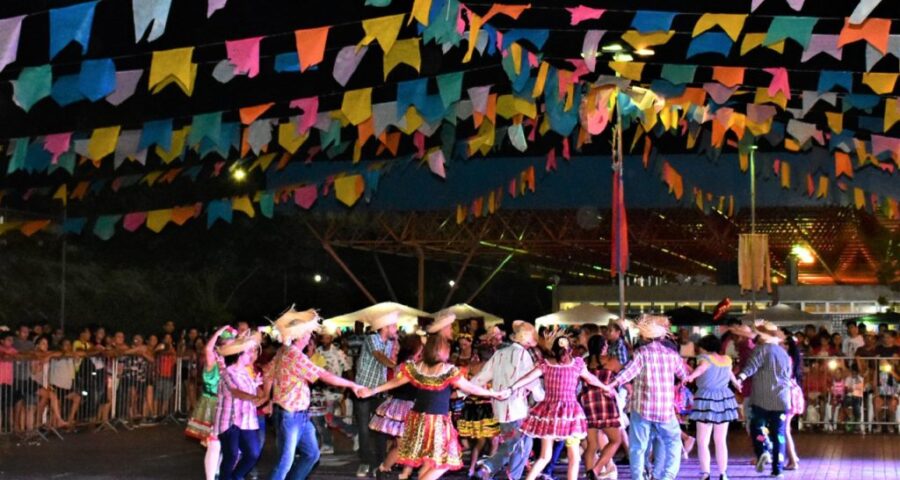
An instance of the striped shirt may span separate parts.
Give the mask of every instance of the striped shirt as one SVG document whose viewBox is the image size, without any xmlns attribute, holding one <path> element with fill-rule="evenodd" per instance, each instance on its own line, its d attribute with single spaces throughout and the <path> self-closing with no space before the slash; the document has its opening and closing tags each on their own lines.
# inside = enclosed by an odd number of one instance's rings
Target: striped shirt
<svg viewBox="0 0 900 480">
<path fill-rule="evenodd" d="M 231 426 L 235 426 L 242 430 L 257 430 L 259 427 L 256 407 L 252 401 L 239 399 L 232 394 L 231 390 L 237 390 L 255 396 L 260 382 L 248 367 L 233 365 L 221 370 L 221 377 L 218 389 L 218 397 L 213 434 L 218 435 L 228 430 Z"/>
<path fill-rule="evenodd" d="M 788 411 L 791 406 L 791 393 L 792 365 L 791 360 L 784 348 L 777 344 L 767 343 L 762 343 L 755 348 L 739 375 L 740 380 L 752 377 L 752 391 L 749 397 L 750 404 L 769 411 Z"/>
<path fill-rule="evenodd" d="M 378 361 L 373 354 L 378 351 L 390 359 L 394 342 L 389 339 L 384 341 L 379 333 L 375 333 L 367 336 L 364 341 L 358 362 L 358 366 L 356 376 L 356 383 L 362 386 L 370 388 L 378 387 L 387 381 L 387 367 Z"/>
<path fill-rule="evenodd" d="M 633 359 L 616 377 L 610 386 L 615 388 L 634 379 L 633 393 L 630 398 L 629 403 L 631 411 L 639 414 L 645 419 L 652 422 L 668 422 L 675 418 L 674 387 L 675 377 L 682 378 L 686 377 L 688 373 L 685 363 L 678 353 L 666 347 L 660 341 L 654 341 L 637 349 Z"/>
</svg>

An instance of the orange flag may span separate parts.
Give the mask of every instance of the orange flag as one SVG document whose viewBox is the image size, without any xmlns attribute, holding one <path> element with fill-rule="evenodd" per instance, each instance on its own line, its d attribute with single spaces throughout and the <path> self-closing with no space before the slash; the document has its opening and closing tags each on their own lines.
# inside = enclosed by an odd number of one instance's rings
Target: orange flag
<svg viewBox="0 0 900 480">
<path fill-rule="evenodd" d="M 856 42 L 860 40 L 864 40 L 885 55 L 887 54 L 891 25 L 891 19 L 873 18 L 869 18 L 859 25 L 854 25 L 850 23 L 850 19 L 846 18 L 844 26 L 839 35 L 837 46 L 841 48 L 850 43 Z"/>
<path fill-rule="evenodd" d="M 274 101 L 269 103 L 254 106 L 241 108 L 239 111 L 242 124 L 249 125 L 274 105 Z"/>
<path fill-rule="evenodd" d="M 29 237 L 48 226 L 50 223 L 49 219 L 40 220 L 30 221 L 23 224 L 20 229 L 20 230 L 24 236 Z"/>
<path fill-rule="evenodd" d="M 295 32 L 295 42 L 301 70 L 303 72 L 310 67 L 318 64 L 323 61 L 325 48 L 330 26 L 316 28 L 297 30 Z"/>
<path fill-rule="evenodd" d="M 836 178 L 843 174 L 850 178 L 853 178 L 853 169 L 850 157 L 847 153 L 840 151 L 835 151 L 835 178 Z"/>
</svg>

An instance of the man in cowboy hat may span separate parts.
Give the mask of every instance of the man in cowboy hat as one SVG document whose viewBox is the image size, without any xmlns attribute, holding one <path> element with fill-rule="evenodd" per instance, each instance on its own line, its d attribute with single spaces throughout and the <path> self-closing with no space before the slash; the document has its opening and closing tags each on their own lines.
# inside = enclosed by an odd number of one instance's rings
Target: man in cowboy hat
<svg viewBox="0 0 900 480">
<path fill-rule="evenodd" d="M 660 343 L 667 336 L 667 329 L 663 326 L 668 320 L 664 317 L 644 315 L 637 324 L 642 339 L 647 343 L 635 351 L 634 357 L 609 385 L 609 393 L 614 394 L 616 388 L 635 379 L 633 391 L 630 400 L 629 459 L 633 480 L 642 480 L 647 451 L 651 443 L 651 433 L 655 431 L 660 441 L 655 443 L 662 446 L 662 451 L 654 452 L 657 462 L 663 461 L 655 470 L 662 475 L 657 480 L 674 480 L 680 467 L 682 445 L 680 428 L 675 413 L 673 385 L 676 377 L 682 379 L 689 374 L 687 366 L 676 352 Z"/>
<path fill-rule="evenodd" d="M 426 332 L 430 335 L 439 334 L 449 341 L 453 342 L 453 331 L 452 326 L 457 317 L 454 313 L 447 311 L 443 311 L 438 313 L 436 317 L 426 328 Z"/>
<path fill-rule="evenodd" d="M 479 462 L 479 474 L 482 479 L 490 478 L 506 467 L 510 479 L 521 479 L 528 455 L 532 448 L 532 439 L 522 434 L 519 427 L 528 414 L 528 392 L 536 403 L 544 399 L 544 391 L 540 381 L 536 381 L 514 393 L 508 399 L 492 401 L 494 415 L 500 424 L 501 443 L 495 454 Z M 494 391 L 501 391 L 508 388 L 519 378 L 533 370 L 535 363 L 529 350 L 537 345 L 537 333 L 534 326 L 522 320 L 515 320 L 512 325 L 511 344 L 498 350 L 485 364 L 480 371 L 471 381 L 477 385 L 484 386 L 491 384 Z"/>
<path fill-rule="evenodd" d="M 387 369 L 396 367 L 393 357 L 394 341 L 397 335 L 398 311 L 392 311 L 369 320 L 373 333 L 365 337 L 357 364 L 356 383 L 364 387 L 375 388 L 387 381 Z M 358 429 L 360 447 L 358 451 L 360 462 L 357 472 L 357 477 L 366 477 L 370 470 L 383 462 L 386 451 L 386 437 L 378 432 L 373 432 L 368 428 L 371 417 L 381 401 L 380 397 L 356 398 L 353 405 L 354 421 Z"/>
<path fill-rule="evenodd" d="M 308 411 L 310 404 L 310 384 L 320 380 L 335 387 L 351 388 L 356 392 L 361 390 L 360 386 L 318 367 L 303 353 L 313 332 L 318 329 L 320 319 L 315 309 L 299 312 L 291 309 L 276 320 L 274 326 L 283 345 L 265 371 L 265 392 L 273 391 L 273 400 L 279 450 L 279 458 L 271 477 L 272 480 L 282 480 L 289 477 L 293 480 L 306 479 L 318 461 L 320 453 L 314 426 L 310 420 Z"/>
<path fill-rule="evenodd" d="M 762 320 L 754 327 L 759 341 L 752 354 L 737 377 L 740 382 L 752 377 L 752 390 L 749 401 L 751 408 L 751 435 L 757 460 L 757 471 L 762 472 L 767 462 L 771 460 L 773 477 L 783 478 L 783 464 L 785 453 L 785 424 L 786 412 L 791 408 L 791 381 L 792 375 L 791 360 L 785 349 L 780 344 L 785 337 L 778 327 L 770 322 Z"/>
</svg>

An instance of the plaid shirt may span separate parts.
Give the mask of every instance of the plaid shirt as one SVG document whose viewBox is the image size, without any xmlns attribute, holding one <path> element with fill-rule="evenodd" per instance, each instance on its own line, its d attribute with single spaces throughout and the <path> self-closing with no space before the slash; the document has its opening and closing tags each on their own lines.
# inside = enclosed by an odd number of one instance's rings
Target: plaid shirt
<svg viewBox="0 0 900 480">
<path fill-rule="evenodd" d="M 667 422 L 673 419 L 675 415 L 674 406 L 674 377 L 683 378 L 688 375 L 687 366 L 677 353 L 667 348 L 658 341 L 654 341 L 636 350 L 634 358 L 616 377 L 611 386 L 616 387 L 635 379 L 633 393 L 630 398 L 629 403 L 631 411 L 639 414 L 645 419 L 652 422 Z"/>
<path fill-rule="evenodd" d="M 367 336 L 364 341 L 359 359 L 355 382 L 362 386 L 370 388 L 378 387 L 387 381 L 387 367 L 377 361 L 373 354 L 378 351 L 390 359 L 394 343 L 392 340 L 383 340 L 380 334 L 376 333 Z"/>
<path fill-rule="evenodd" d="M 314 364 L 297 346 L 286 346 L 281 349 L 272 362 L 267 365 L 265 373 L 266 381 L 273 383 L 273 402 L 289 412 L 297 412 L 309 409 L 311 400 L 310 385 L 318 380 L 324 369 Z"/>
<path fill-rule="evenodd" d="M 608 352 L 609 350 L 609 355 L 615 355 L 618 360 L 619 360 L 620 364 L 624 366 L 628 364 L 629 358 L 628 349 L 625 341 L 622 337 L 613 343 L 609 345 Z"/>
<path fill-rule="evenodd" d="M 259 427 L 256 407 L 252 401 L 239 399 L 232 394 L 231 389 L 237 390 L 252 395 L 256 395 L 259 382 L 255 376 L 248 368 L 233 365 L 223 369 L 218 390 L 218 397 L 214 428 L 214 434 L 218 435 L 228 430 L 231 426 L 235 426 L 242 430 L 257 430 Z"/>
</svg>

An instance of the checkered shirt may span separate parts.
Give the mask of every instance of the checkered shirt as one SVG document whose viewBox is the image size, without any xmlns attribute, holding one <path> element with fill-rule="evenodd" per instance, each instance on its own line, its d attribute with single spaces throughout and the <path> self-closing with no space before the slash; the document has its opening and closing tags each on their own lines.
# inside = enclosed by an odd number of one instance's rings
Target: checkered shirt
<svg viewBox="0 0 900 480">
<path fill-rule="evenodd" d="M 675 415 L 674 404 L 674 386 L 675 377 L 683 378 L 688 375 L 687 368 L 683 360 L 677 353 L 667 348 L 658 341 L 654 341 L 638 349 L 635 354 L 634 358 L 616 377 L 611 385 L 615 388 L 634 379 L 633 392 L 629 401 L 630 411 L 639 413 L 644 419 L 654 422 L 667 422 L 673 419 Z"/>
<path fill-rule="evenodd" d="M 248 368 L 233 365 L 226 368 L 222 373 L 218 390 L 218 399 L 216 409 L 215 426 L 215 434 L 218 435 L 226 431 L 233 425 L 242 430 L 257 430 L 259 427 L 256 407 L 252 401 L 239 399 L 232 394 L 231 389 L 253 395 L 257 394 L 258 381 Z"/>
<path fill-rule="evenodd" d="M 377 387 L 383 384 L 387 381 L 387 367 L 377 361 L 373 354 L 375 352 L 380 352 L 390 359 L 394 343 L 392 340 L 383 340 L 380 334 L 375 333 L 367 336 L 363 344 L 358 364 L 355 382 L 360 385 L 371 388 Z"/>
</svg>

